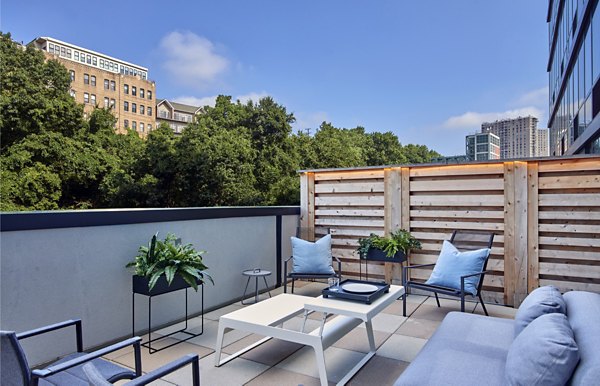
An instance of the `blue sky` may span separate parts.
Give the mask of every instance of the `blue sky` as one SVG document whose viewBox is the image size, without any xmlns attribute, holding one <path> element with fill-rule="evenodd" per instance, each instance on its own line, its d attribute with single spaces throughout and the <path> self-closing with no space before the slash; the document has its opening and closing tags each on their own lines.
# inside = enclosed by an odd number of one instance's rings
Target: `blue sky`
<svg viewBox="0 0 600 386">
<path fill-rule="evenodd" d="M 211 103 L 219 93 L 243 100 L 269 95 L 296 115 L 295 129 L 316 128 L 325 120 L 338 127 L 364 126 L 368 131 L 394 131 L 403 143 L 424 144 L 446 155 L 464 154 L 464 136 L 477 130 L 483 121 L 528 114 L 538 116 L 541 128 L 546 126 L 548 114 L 548 77 L 546 71 L 548 40 L 546 19 L 547 0 L 473 0 L 371 1 L 339 0 L 178 1 L 160 2 L 138 1 L 42 1 L 4 0 L 1 5 L 0 26 L 3 32 L 11 32 L 15 40 L 28 42 L 38 36 L 49 36 L 148 67 L 149 77 L 157 82 L 157 96 L 192 103 Z"/>
</svg>

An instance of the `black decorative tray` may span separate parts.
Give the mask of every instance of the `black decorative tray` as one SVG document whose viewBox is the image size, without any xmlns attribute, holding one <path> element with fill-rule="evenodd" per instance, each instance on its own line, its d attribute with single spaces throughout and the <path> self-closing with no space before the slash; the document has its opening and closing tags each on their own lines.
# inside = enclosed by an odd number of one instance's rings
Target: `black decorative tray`
<svg viewBox="0 0 600 386">
<path fill-rule="evenodd" d="M 339 283 L 341 284 L 337 287 L 338 291 L 331 290 L 331 286 L 322 290 L 322 294 L 324 298 L 332 297 L 340 299 L 358 301 L 366 304 L 370 304 L 384 294 L 389 292 L 389 284 L 378 282 L 364 281 L 351 279 L 347 279 Z M 376 291 L 368 293 L 358 293 L 345 291 L 342 287 L 347 284 L 355 284 L 367 284 L 376 286 L 378 288 Z"/>
</svg>

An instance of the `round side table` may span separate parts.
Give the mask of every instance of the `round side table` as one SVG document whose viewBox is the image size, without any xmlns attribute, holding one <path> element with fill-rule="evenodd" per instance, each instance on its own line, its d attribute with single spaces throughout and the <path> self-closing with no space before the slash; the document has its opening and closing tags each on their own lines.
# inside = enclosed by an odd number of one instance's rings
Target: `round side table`
<svg viewBox="0 0 600 386">
<path fill-rule="evenodd" d="M 259 298 L 258 289 L 258 281 L 259 277 L 263 278 L 265 286 L 270 298 L 271 296 L 270 292 L 268 289 L 268 285 L 266 279 L 266 277 L 271 275 L 271 271 L 263 270 L 259 268 L 256 269 L 244 270 L 241 274 L 248 277 L 245 289 L 242 298 L 241 302 L 243 305 L 250 304 L 254 304 L 250 302 L 248 303 L 244 303 L 244 299 L 246 296 L 246 292 L 248 288 L 249 283 L 252 277 L 256 278 L 255 279 L 255 299 L 254 303 L 257 303 Z"/>
</svg>

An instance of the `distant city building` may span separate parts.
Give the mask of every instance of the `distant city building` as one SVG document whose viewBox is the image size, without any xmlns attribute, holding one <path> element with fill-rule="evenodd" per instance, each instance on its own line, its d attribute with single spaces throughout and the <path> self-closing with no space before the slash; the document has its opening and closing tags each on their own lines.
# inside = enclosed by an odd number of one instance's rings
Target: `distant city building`
<svg viewBox="0 0 600 386">
<path fill-rule="evenodd" d="M 549 74 L 549 104 L 550 118 L 548 124 L 550 128 L 550 153 L 555 156 L 577 154 L 600 154 L 600 43 L 600 11 L 597 0 L 568 0 L 564 1 L 550 0 L 547 17 L 549 25 L 549 36 L 550 52 L 547 70 Z"/>
<path fill-rule="evenodd" d="M 432 157 L 431 163 L 452 164 L 457 164 L 466 163 L 471 161 L 468 156 L 464 155 L 455 155 L 453 156 L 444 156 L 433 158 Z"/>
<path fill-rule="evenodd" d="M 156 120 L 157 124 L 163 122 L 168 124 L 176 134 L 180 134 L 185 127 L 190 123 L 193 122 L 194 116 L 200 111 L 201 107 L 188 105 L 163 99 L 157 99 L 156 110 Z"/>
<path fill-rule="evenodd" d="M 531 116 L 526 117 L 520 117 L 513 119 L 508 119 L 498 120 L 494 122 L 484 122 L 481 127 L 481 133 L 491 133 L 499 137 L 500 141 L 500 159 L 521 158 L 525 158 L 543 156 L 540 152 L 539 138 L 539 131 L 537 127 L 538 119 Z"/>
<path fill-rule="evenodd" d="M 538 129 L 538 156 L 542 157 L 549 156 L 549 129 L 544 128 L 546 129 Z"/>
<path fill-rule="evenodd" d="M 31 42 L 33 46 L 44 51 L 47 58 L 59 60 L 69 71 L 71 78 L 71 88 L 70 92 L 77 102 L 84 104 L 84 112 L 88 115 L 96 106 L 114 109 L 114 114 L 117 119 L 116 130 L 123 133 L 125 128 L 130 128 L 144 136 L 155 127 L 155 104 L 156 88 L 154 82 L 147 80 L 148 76 L 147 68 L 134 64 L 48 37 L 40 37 Z"/>
<path fill-rule="evenodd" d="M 492 133 L 479 133 L 466 136 L 466 155 L 469 159 L 474 161 L 479 160 L 491 160 L 500 158 L 500 138 L 496 135 Z"/>
</svg>

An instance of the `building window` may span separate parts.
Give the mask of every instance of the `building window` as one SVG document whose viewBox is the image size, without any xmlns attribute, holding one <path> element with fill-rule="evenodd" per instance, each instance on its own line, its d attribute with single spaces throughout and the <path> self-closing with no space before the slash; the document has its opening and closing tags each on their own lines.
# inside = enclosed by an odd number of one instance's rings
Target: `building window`
<svg viewBox="0 0 600 386">
<path fill-rule="evenodd" d="M 145 107 L 144 105 L 140 105 L 140 114 L 144 115 L 145 113 Z"/>
<path fill-rule="evenodd" d="M 91 84 L 92 86 L 96 86 L 96 76 L 93 76 L 92 74 L 91 79 Z"/>
<path fill-rule="evenodd" d="M 81 63 L 85 63 L 85 55 L 82 53 L 80 57 L 80 61 Z"/>
<path fill-rule="evenodd" d="M 75 90 L 71 89 L 70 92 L 70 96 L 74 98 L 75 98 L 76 94 Z"/>
<path fill-rule="evenodd" d="M 147 114 L 148 116 L 152 116 L 152 107 L 150 106 L 148 106 L 147 110 Z"/>
<path fill-rule="evenodd" d="M 129 111 L 129 103 L 128 101 L 124 101 L 124 111 Z"/>
<path fill-rule="evenodd" d="M 95 106 L 96 104 L 96 96 L 95 94 L 91 94 L 91 104 Z"/>
<path fill-rule="evenodd" d="M 71 82 L 75 81 L 75 72 L 72 70 L 70 70 L 70 76 Z"/>
<path fill-rule="evenodd" d="M 144 132 L 144 123 L 141 123 L 140 121 L 140 131 L 143 132 Z"/>
<path fill-rule="evenodd" d="M 111 91 L 115 91 L 116 89 L 116 85 L 115 81 L 110 81 L 110 89 Z"/>
<path fill-rule="evenodd" d="M 84 73 L 84 84 L 89 84 L 89 74 Z"/>
<path fill-rule="evenodd" d="M 132 113 L 136 113 L 137 111 L 137 107 L 136 103 L 132 103 L 132 107 L 131 109 Z"/>
<path fill-rule="evenodd" d="M 140 98 L 144 98 L 145 97 L 144 94 L 144 90 L 142 87 L 140 90 Z"/>
<path fill-rule="evenodd" d="M 152 100 L 152 91 L 148 90 L 147 95 L 148 95 L 148 99 L 151 100 Z"/>
<path fill-rule="evenodd" d="M 132 96 L 136 96 L 137 92 L 136 92 L 137 90 L 135 86 L 132 86 L 131 92 L 132 94 Z"/>
<path fill-rule="evenodd" d="M 109 88 L 109 81 L 108 79 L 104 79 L 104 89 L 108 90 Z"/>
<path fill-rule="evenodd" d="M 66 49 L 65 47 L 61 47 L 60 53 L 60 57 L 61 56 L 65 57 L 66 55 Z"/>
<path fill-rule="evenodd" d="M 104 97 L 104 108 L 108 109 L 109 107 L 109 99 L 108 97 Z"/>
<path fill-rule="evenodd" d="M 87 64 L 91 64 L 91 55 L 86 55 L 86 60 Z"/>
<path fill-rule="evenodd" d="M 76 51 L 74 53 L 74 59 L 75 61 L 79 61 L 79 53 L 80 52 Z"/>
<path fill-rule="evenodd" d="M 70 60 L 72 56 L 72 54 L 71 56 L 72 52 L 71 49 L 67 49 L 67 56 Z"/>
<path fill-rule="evenodd" d="M 97 64 L 97 57 L 94 56 L 92 59 L 92 63 L 95 67 Z"/>
<path fill-rule="evenodd" d="M 110 102 L 110 107 L 113 109 L 115 109 L 115 105 L 116 105 L 115 99 L 112 99 L 111 97 Z"/>
<path fill-rule="evenodd" d="M 147 130 L 150 131 L 152 130 L 152 125 L 150 124 L 147 125 Z"/>
<path fill-rule="evenodd" d="M 128 84 L 124 84 L 124 92 L 125 94 L 129 94 L 129 86 Z"/>
<path fill-rule="evenodd" d="M 126 118 L 124 121 L 124 126 L 125 128 L 129 128 L 129 122 Z"/>
<path fill-rule="evenodd" d="M 89 103 L 89 95 L 88 93 L 84 93 L 84 103 L 87 103 L 85 104 Z"/>
<path fill-rule="evenodd" d="M 137 125 L 136 121 L 132 121 L 132 128 L 133 130 L 137 130 Z"/>
</svg>

